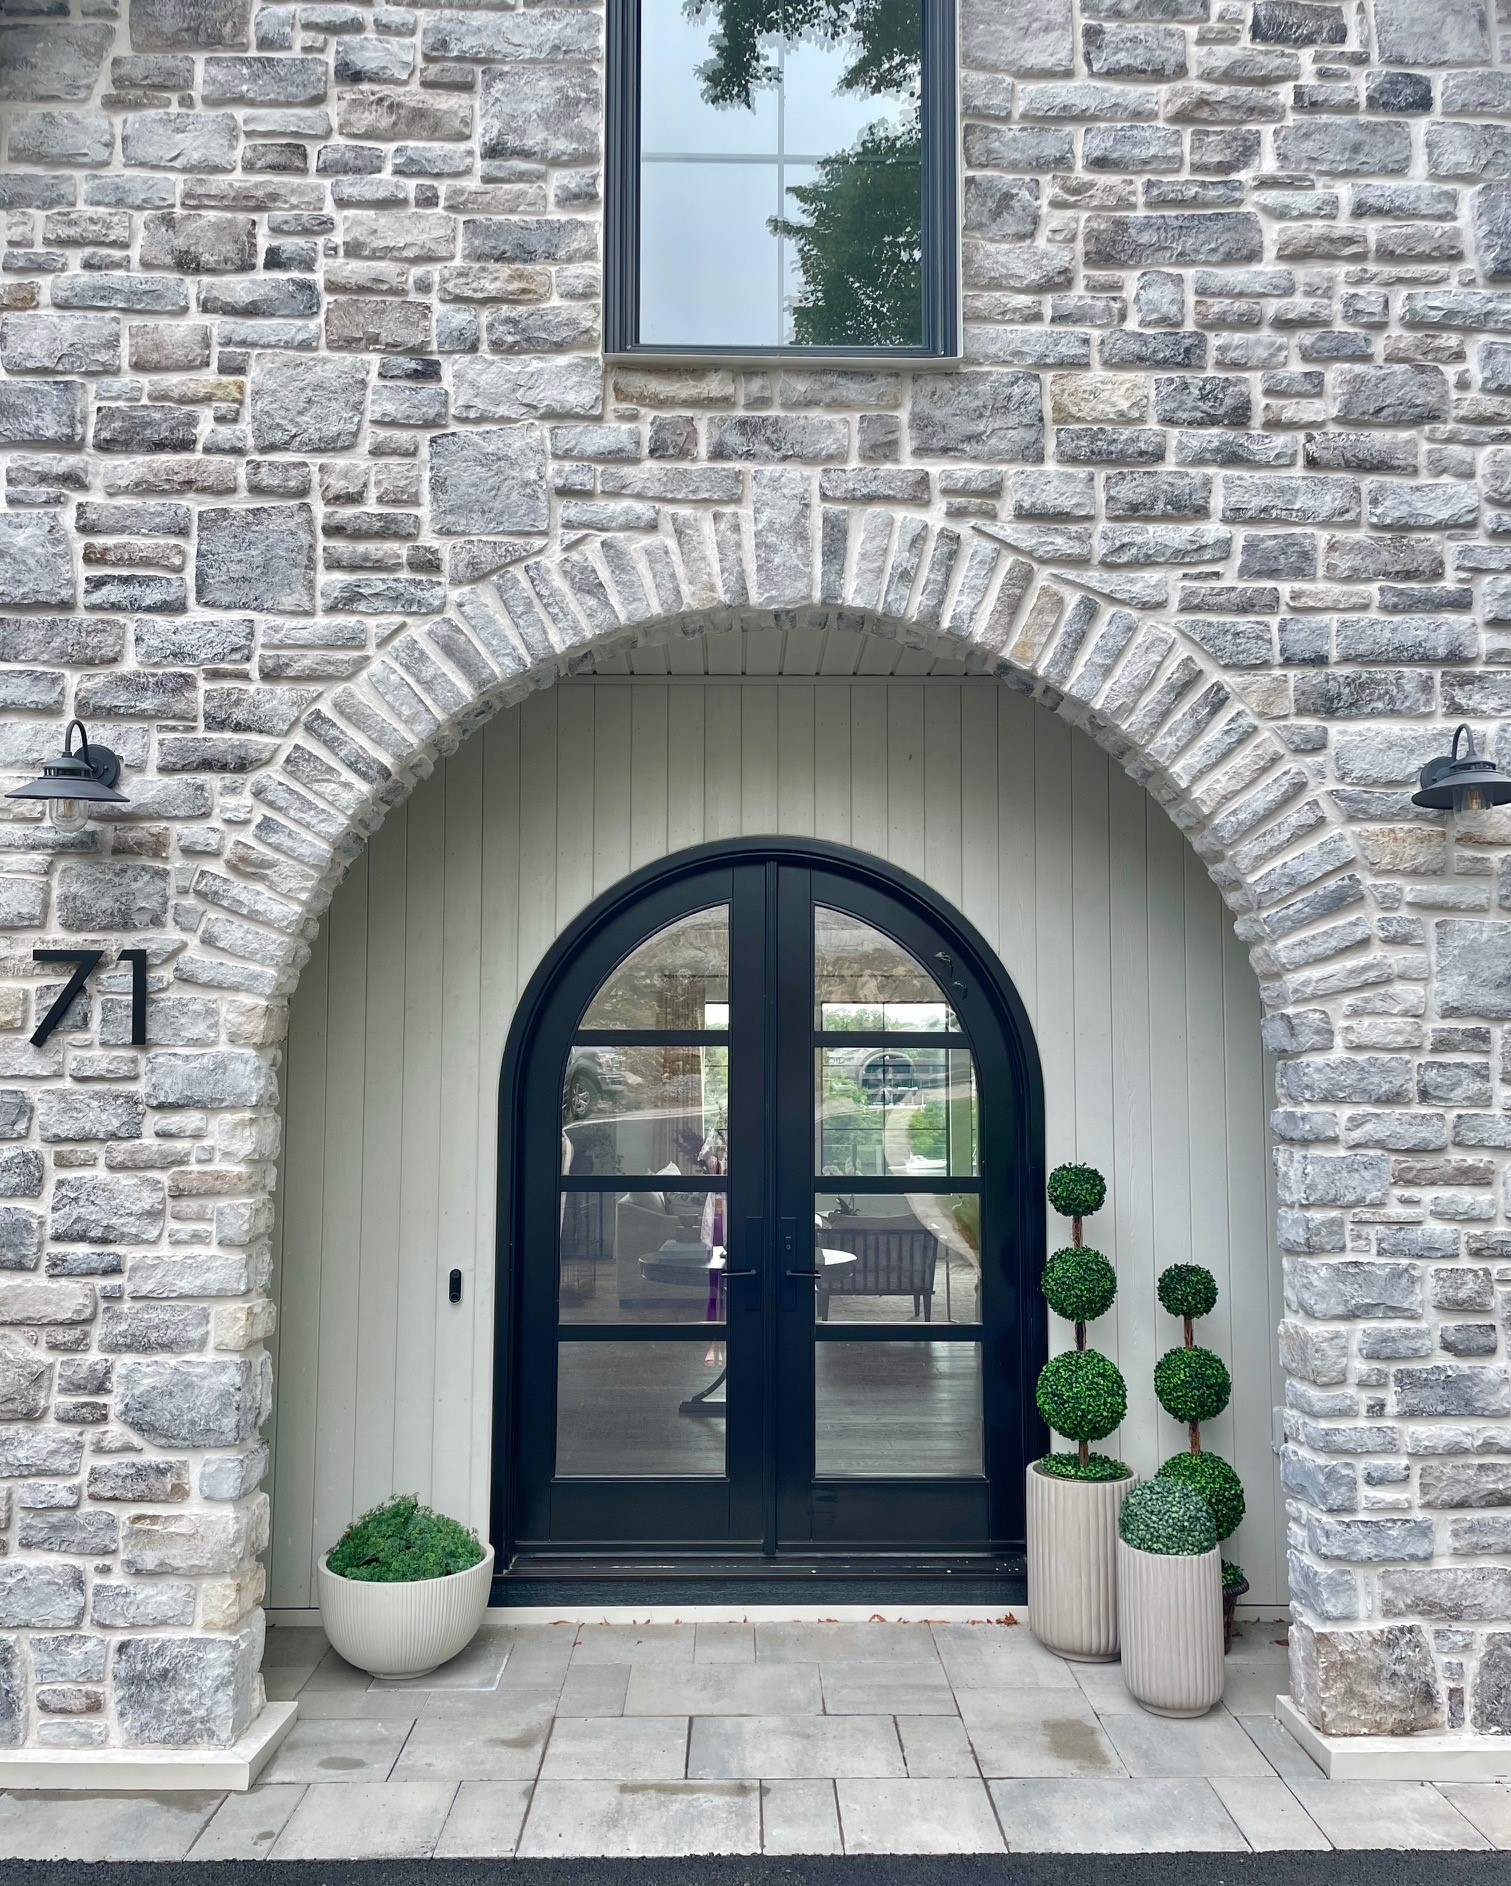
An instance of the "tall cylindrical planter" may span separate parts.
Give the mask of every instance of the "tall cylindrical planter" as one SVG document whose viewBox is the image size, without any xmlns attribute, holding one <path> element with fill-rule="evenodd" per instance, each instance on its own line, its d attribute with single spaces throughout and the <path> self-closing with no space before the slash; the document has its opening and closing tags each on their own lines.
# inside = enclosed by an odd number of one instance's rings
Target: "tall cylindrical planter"
<svg viewBox="0 0 1511 1886">
<path fill-rule="evenodd" d="M 1149 1711 L 1170 1717 L 1196 1717 L 1204 1714 L 1222 1698 L 1224 1683 L 1224 1643 L 1220 1552 L 1216 1549 L 1197 1554 L 1158 1554 L 1144 1551 L 1117 1540 L 1118 1607 L 1124 1677 L 1130 1693 Z"/>
<path fill-rule="evenodd" d="M 465 1649 L 477 1632 L 487 1608 L 494 1561 L 494 1550 L 488 1545 L 480 1562 L 467 1570 L 436 1578 L 391 1582 L 358 1581 L 331 1572 L 324 1556 L 317 1562 L 317 1590 L 322 1623 L 332 1647 L 347 1661 L 377 1677 L 410 1677 L 427 1674 Z"/>
<path fill-rule="evenodd" d="M 1119 1654 L 1117 1571 L 1118 1522 L 1122 1504 L 1138 1477 L 1131 1474 L 1115 1480 L 1086 1481 L 1045 1474 L 1035 1462 L 1027 1470 L 1026 1491 L 1028 1607 L 1030 1629 L 1045 1647 L 1070 1660 L 1111 1661 Z"/>
</svg>

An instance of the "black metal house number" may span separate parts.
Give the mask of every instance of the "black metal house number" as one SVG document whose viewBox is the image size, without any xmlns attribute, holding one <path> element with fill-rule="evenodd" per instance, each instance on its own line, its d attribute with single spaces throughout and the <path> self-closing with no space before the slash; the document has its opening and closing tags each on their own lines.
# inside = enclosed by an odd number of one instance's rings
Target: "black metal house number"
<svg viewBox="0 0 1511 1886">
<path fill-rule="evenodd" d="M 37 963 L 73 963 L 76 967 L 62 990 L 30 1037 L 31 1046 L 41 1046 L 58 1026 L 105 956 L 102 950 L 75 950 L 35 949 L 32 956 Z M 147 952 L 143 949 L 127 949 L 119 952 L 117 962 L 130 962 L 132 970 L 131 1045 L 146 1046 Z"/>
</svg>

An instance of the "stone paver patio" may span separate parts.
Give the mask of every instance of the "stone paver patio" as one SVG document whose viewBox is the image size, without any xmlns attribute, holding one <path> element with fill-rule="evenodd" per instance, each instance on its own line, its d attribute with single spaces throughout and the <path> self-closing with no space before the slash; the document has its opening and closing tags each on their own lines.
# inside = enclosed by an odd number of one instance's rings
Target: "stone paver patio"
<svg viewBox="0 0 1511 1886">
<path fill-rule="evenodd" d="M 265 1674 L 271 1698 L 299 1697 L 300 1719 L 250 1793 L 111 1796 L 14 1793 L 0 1797 L 0 1859 L 336 1858 L 1054 1851 L 1224 1851 L 1347 1848 L 1511 1848 L 1511 1785 L 1329 1782 L 1272 1717 L 1285 1681 L 1284 1625 L 1247 1625 L 1229 1661 L 1225 1704 L 1199 1721 L 1173 1722 L 1144 1713 L 1126 1692 L 1118 1665 L 1069 1665 L 1043 1651 L 1021 1623 L 802 1623 L 528 1624 L 493 1611 L 470 1651 L 419 1683 L 375 1682 L 338 1659 L 315 1628 L 270 1630 Z"/>
</svg>

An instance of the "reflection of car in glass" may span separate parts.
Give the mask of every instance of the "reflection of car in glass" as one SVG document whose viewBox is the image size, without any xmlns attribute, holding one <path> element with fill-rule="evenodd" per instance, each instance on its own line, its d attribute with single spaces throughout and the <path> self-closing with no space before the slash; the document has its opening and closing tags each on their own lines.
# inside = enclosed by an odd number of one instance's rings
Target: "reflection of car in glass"
<svg viewBox="0 0 1511 1886">
<path fill-rule="evenodd" d="M 568 1122 L 581 1121 L 604 1109 L 604 1103 L 617 1103 L 639 1083 L 639 1078 L 629 1071 L 625 1055 L 617 1050 L 601 1047 L 577 1046 L 570 1050 L 563 1088 L 563 1117 Z"/>
</svg>

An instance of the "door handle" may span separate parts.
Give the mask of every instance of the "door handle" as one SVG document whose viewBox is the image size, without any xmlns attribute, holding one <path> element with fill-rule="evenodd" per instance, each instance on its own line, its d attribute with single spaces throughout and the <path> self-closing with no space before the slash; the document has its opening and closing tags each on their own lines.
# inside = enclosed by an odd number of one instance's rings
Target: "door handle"
<svg viewBox="0 0 1511 1886">
<path fill-rule="evenodd" d="M 819 1274 L 816 1270 L 808 1269 L 786 1269 L 783 1274 L 786 1278 L 816 1280 Z"/>
<path fill-rule="evenodd" d="M 726 1280 L 757 1278 L 761 1275 L 760 1269 L 750 1268 L 748 1269 L 724 1269 L 719 1274 Z"/>
</svg>

